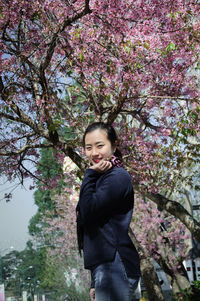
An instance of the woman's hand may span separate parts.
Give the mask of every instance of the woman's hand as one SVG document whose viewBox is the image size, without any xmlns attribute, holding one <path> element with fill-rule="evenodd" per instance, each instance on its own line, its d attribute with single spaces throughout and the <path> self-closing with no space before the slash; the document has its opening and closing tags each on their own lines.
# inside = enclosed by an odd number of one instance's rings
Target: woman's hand
<svg viewBox="0 0 200 301">
<path fill-rule="evenodd" d="M 101 161 L 97 163 L 90 167 L 92 169 L 96 171 L 101 173 L 105 172 L 111 168 L 112 166 L 111 162 L 110 161 L 102 160 Z"/>
<path fill-rule="evenodd" d="M 90 290 L 90 299 L 91 301 L 95 301 L 95 290 L 96 289 L 92 288 Z"/>
</svg>

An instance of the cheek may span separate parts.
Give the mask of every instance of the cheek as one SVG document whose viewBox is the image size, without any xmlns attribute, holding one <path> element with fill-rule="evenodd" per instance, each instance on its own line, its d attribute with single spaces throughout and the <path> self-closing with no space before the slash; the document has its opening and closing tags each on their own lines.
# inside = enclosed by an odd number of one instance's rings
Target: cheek
<svg viewBox="0 0 200 301">
<path fill-rule="evenodd" d="M 89 152 L 85 150 L 84 149 L 84 154 L 88 159 L 89 155 Z"/>
<path fill-rule="evenodd" d="M 105 155 L 110 156 L 112 153 L 112 149 L 109 147 L 108 147 L 105 152 Z"/>
<path fill-rule="evenodd" d="M 88 159 L 90 156 L 90 152 L 86 151 L 85 150 L 85 155 Z"/>
</svg>

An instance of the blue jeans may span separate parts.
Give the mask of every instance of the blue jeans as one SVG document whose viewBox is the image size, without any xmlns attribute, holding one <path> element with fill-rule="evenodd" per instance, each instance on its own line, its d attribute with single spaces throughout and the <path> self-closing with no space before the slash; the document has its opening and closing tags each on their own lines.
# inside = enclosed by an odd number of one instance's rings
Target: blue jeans
<svg viewBox="0 0 200 301">
<path fill-rule="evenodd" d="M 114 261 L 101 264 L 96 267 L 92 272 L 92 277 L 94 281 L 95 285 L 95 301 L 131 301 L 132 296 L 134 291 L 137 287 L 139 278 L 128 278 L 125 269 L 124 265 L 122 261 L 118 252 L 116 254 Z"/>
</svg>

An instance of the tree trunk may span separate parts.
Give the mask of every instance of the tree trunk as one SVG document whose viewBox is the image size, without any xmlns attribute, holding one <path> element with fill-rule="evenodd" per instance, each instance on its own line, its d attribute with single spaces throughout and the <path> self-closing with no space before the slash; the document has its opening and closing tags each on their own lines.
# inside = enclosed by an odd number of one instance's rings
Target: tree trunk
<svg viewBox="0 0 200 301">
<path fill-rule="evenodd" d="M 199 243 L 200 241 L 200 223 L 177 201 L 173 201 L 158 193 L 149 192 L 147 186 L 143 185 L 138 185 L 140 184 L 136 182 L 133 184 L 134 190 L 138 192 L 152 201 L 157 204 L 159 208 L 166 211 L 171 214 L 177 218 L 186 226 L 193 236 Z"/>
<path fill-rule="evenodd" d="M 191 286 L 189 280 L 183 275 L 177 272 L 171 280 L 172 290 L 173 293 L 181 292 L 179 291 L 190 287 Z"/>
<path fill-rule="evenodd" d="M 165 273 L 168 279 L 168 280 L 172 287 L 172 292 L 175 293 L 180 292 L 180 290 L 190 287 L 190 284 L 187 273 L 183 265 L 183 263 L 176 272 L 170 268 L 167 258 L 165 258 L 159 257 L 161 258 L 157 260 L 158 263 Z"/>
<path fill-rule="evenodd" d="M 140 244 L 137 240 L 131 228 L 129 228 L 129 233 L 130 237 L 134 244 L 138 252 L 140 259 L 140 264 L 142 276 L 147 292 L 149 300 L 152 301 L 164 301 L 164 297 L 162 291 L 159 281 L 158 277 L 155 270 L 152 262 L 147 253 Z"/>
</svg>

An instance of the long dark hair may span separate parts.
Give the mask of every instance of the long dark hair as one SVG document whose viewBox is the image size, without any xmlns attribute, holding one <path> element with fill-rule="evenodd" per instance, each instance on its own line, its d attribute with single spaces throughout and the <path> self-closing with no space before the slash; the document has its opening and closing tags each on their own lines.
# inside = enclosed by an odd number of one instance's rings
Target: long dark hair
<svg viewBox="0 0 200 301">
<path fill-rule="evenodd" d="M 86 134 L 98 129 L 102 129 L 102 130 L 106 131 L 108 140 L 111 142 L 111 146 L 114 147 L 118 141 L 118 137 L 115 130 L 112 126 L 112 125 L 102 122 L 94 122 L 87 127 L 83 136 L 82 142 L 84 149 L 85 147 L 85 138 Z M 119 149 L 117 147 L 114 153 L 114 157 L 115 156 L 119 158 L 122 159 L 122 155 Z"/>
</svg>

